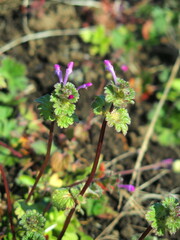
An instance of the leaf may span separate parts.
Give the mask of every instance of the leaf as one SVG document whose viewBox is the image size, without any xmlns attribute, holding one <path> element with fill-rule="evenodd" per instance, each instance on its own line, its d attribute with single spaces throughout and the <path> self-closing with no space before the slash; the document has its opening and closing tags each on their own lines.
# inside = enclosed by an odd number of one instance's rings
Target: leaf
<svg viewBox="0 0 180 240">
<path fill-rule="evenodd" d="M 7 84 L 4 78 L 2 78 L 4 77 L 0 75 L 0 89 L 7 88 Z"/>
<path fill-rule="evenodd" d="M 53 105 L 55 115 L 58 116 L 62 115 L 66 115 L 71 116 L 74 112 L 76 108 L 75 104 L 70 103 L 68 102 L 64 102 L 64 103 L 59 100 L 59 101 L 57 100 Z"/>
<path fill-rule="evenodd" d="M 23 174 L 24 175 L 21 175 L 16 178 L 16 183 L 19 185 L 29 186 L 33 186 L 33 185 L 35 181 L 33 178 L 27 175 Z"/>
<path fill-rule="evenodd" d="M 86 199 L 86 203 L 81 205 L 84 206 L 82 207 L 86 210 L 86 214 L 89 216 L 96 216 L 104 214 L 108 214 L 109 215 L 114 216 L 115 214 L 114 210 L 110 207 L 108 205 L 108 200 L 106 196 L 104 195 L 102 195 L 99 199 L 95 199 L 89 198 Z"/>
<path fill-rule="evenodd" d="M 142 29 L 142 35 L 145 40 L 148 40 L 150 38 L 150 34 L 152 27 L 153 23 L 152 20 L 148 20 L 143 24 Z"/>
<path fill-rule="evenodd" d="M 96 96 L 96 97 L 91 106 L 92 106 L 93 110 L 96 115 L 102 115 L 104 113 L 106 104 L 105 98 L 106 97 L 102 95 L 100 96 Z"/>
<path fill-rule="evenodd" d="M 89 43 L 91 40 L 93 34 L 93 30 L 86 29 L 84 30 L 80 33 L 80 36 L 85 43 Z"/>
<path fill-rule="evenodd" d="M 115 47 L 115 49 L 124 47 L 127 39 L 128 38 L 128 34 L 130 34 L 130 33 L 126 27 L 122 25 L 123 26 L 119 26 L 121 27 L 115 29 L 111 32 L 112 38 L 112 45 L 114 49 Z"/>
<path fill-rule="evenodd" d="M 68 116 L 61 114 L 60 116 L 56 117 L 57 125 L 62 128 L 66 128 L 73 124 L 74 122 L 74 118 L 72 116 Z"/>
<path fill-rule="evenodd" d="M 92 44 L 98 45 L 102 43 L 105 38 L 107 37 L 106 34 L 105 27 L 102 25 L 98 25 L 100 26 L 97 26 L 96 30 L 93 32 L 92 37 Z"/>
<path fill-rule="evenodd" d="M 10 117 L 13 112 L 13 108 L 8 106 L 0 106 L 1 120 L 0 121 L 3 119 L 8 119 L 6 118 Z"/>
<path fill-rule="evenodd" d="M 49 181 L 49 185 L 55 187 L 61 187 L 63 185 L 63 181 L 60 179 L 58 174 L 56 173 L 55 173 L 50 177 Z"/>
<path fill-rule="evenodd" d="M 117 79 L 118 83 L 116 86 L 114 83 L 113 83 L 105 87 L 105 100 L 110 103 L 112 103 L 115 107 L 119 107 L 123 108 L 127 107 L 128 104 L 133 104 L 134 102 L 135 95 L 135 91 L 131 88 L 129 87 L 129 83 L 125 81 L 122 79 Z"/>
<path fill-rule="evenodd" d="M 33 232 L 28 231 L 28 233 L 27 231 L 25 235 L 23 235 L 22 240 L 46 240 L 46 239 L 43 235 L 43 234 L 36 232 L 33 231 Z"/>
<path fill-rule="evenodd" d="M 109 127 L 110 127 L 114 126 L 117 132 L 121 132 L 121 130 L 123 134 L 126 135 L 127 133 L 128 128 L 127 124 L 130 124 L 131 122 L 127 109 L 123 108 L 119 108 L 121 109 L 115 109 L 111 112 L 108 112 L 106 115 L 106 119 Z"/>
<path fill-rule="evenodd" d="M 54 121 L 55 119 L 53 111 L 53 105 L 50 101 L 50 95 L 48 94 L 45 95 L 40 97 L 35 100 L 35 102 L 39 103 L 38 108 L 40 112 L 40 115 L 45 119 L 43 120 L 47 120 Z"/>
<path fill-rule="evenodd" d="M 60 188 L 55 190 L 52 194 L 51 201 L 54 207 L 55 206 L 58 210 L 62 210 L 69 209 L 73 208 L 75 204 L 75 200 L 73 199 L 76 199 L 79 193 L 79 189 L 75 188 L 67 189 L 69 188 Z"/>
<path fill-rule="evenodd" d="M 25 76 L 26 72 L 26 68 L 25 65 L 11 58 L 8 57 L 3 59 L 0 68 L 0 72 L 1 84 L 5 85 L 4 84 L 2 81 L 2 78 L 6 80 L 6 82 L 8 93 L 4 94 L 3 92 L 0 92 L 0 98 L 2 102 L 8 102 L 12 100 L 17 94 L 19 92 L 25 89 L 27 85 L 27 79 Z"/>
</svg>

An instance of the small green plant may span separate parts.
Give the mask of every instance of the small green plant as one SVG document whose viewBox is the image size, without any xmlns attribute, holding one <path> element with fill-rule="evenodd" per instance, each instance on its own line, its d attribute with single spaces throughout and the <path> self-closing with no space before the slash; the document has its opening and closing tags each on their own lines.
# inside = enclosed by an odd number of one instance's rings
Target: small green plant
<svg viewBox="0 0 180 240">
<path fill-rule="evenodd" d="M 121 26 L 109 31 L 102 25 L 98 25 L 95 30 L 90 30 L 88 29 L 83 31 L 80 36 L 85 43 L 91 44 L 90 49 L 90 54 L 93 55 L 97 55 L 104 56 L 109 53 L 111 48 L 115 50 L 121 48 L 124 50 L 122 51 L 127 51 L 138 46 L 139 45 L 139 41 L 135 40 L 134 34 L 124 25 Z"/>
<path fill-rule="evenodd" d="M 25 65 L 11 58 L 7 57 L 1 61 L 0 70 L 0 114 L 1 112 L 0 125 L 1 138 L 0 145 L 0 163 L 6 166 L 11 166 L 15 163 L 19 161 L 19 157 L 22 157 L 22 154 L 18 151 L 20 147 L 19 139 L 27 127 L 20 124 L 20 117 L 16 117 L 17 113 L 21 113 L 21 104 L 27 99 L 24 97 L 18 97 L 25 88 L 26 90 L 28 84 L 28 80 L 25 75 L 26 75 L 26 69 Z M 26 118 L 23 114 L 24 120 Z"/>
<path fill-rule="evenodd" d="M 124 135 L 126 135 L 128 128 L 128 124 L 130 124 L 130 118 L 128 112 L 126 108 L 128 104 L 133 104 L 134 102 L 133 100 L 135 96 L 135 94 L 134 90 L 129 87 L 129 83 L 125 81 L 122 79 L 117 78 L 113 68 L 111 64 L 108 60 L 105 60 L 106 69 L 111 72 L 112 76 L 113 76 L 114 82 L 113 81 L 105 87 L 105 96 L 100 96 L 96 97 L 96 100 L 92 103 L 92 107 L 96 115 L 101 115 L 105 116 L 105 118 L 109 127 L 113 127 L 114 126 L 117 132 L 121 132 L 121 130 Z M 113 106 L 111 110 L 110 111 L 110 106 Z"/>
<path fill-rule="evenodd" d="M 45 238 L 43 235 L 46 219 L 44 218 L 42 214 L 39 213 L 35 210 L 27 210 L 25 214 L 21 216 L 21 220 L 19 221 L 19 225 L 24 229 L 25 233 L 25 235 L 21 238 L 24 240 L 37 239 L 41 240 L 45 240 Z"/>
<path fill-rule="evenodd" d="M 17 98 L 18 94 L 27 87 L 27 78 L 25 77 L 26 73 L 26 69 L 25 65 L 11 58 L 7 57 L 2 60 L 0 68 L 0 89 L 2 89 L 2 91 L 0 91 L 0 102 L 14 105 L 18 104 L 18 102 L 23 100 L 23 98 Z"/>
<path fill-rule="evenodd" d="M 161 236 L 165 235 L 166 232 L 169 232 L 171 234 L 175 234 L 180 228 L 180 207 L 179 203 L 177 199 L 173 197 L 167 197 L 161 202 L 153 204 L 149 209 L 146 215 L 146 218 L 150 225 L 147 229 L 139 239 L 144 239 L 149 232 L 153 229 L 155 231 L 157 236 Z"/>
<path fill-rule="evenodd" d="M 180 78 L 174 79 L 172 86 L 167 98 L 168 104 L 167 104 L 161 109 L 160 116 L 155 126 L 155 131 L 157 138 L 157 139 L 162 145 L 167 146 L 171 145 L 172 146 L 178 145 L 179 143 L 180 132 L 179 125 L 180 111 L 179 113 L 180 105 L 180 99 L 179 95 L 180 87 L 180 79 L 178 79 Z M 156 103 L 150 112 L 149 113 L 147 118 L 152 119 L 154 114 L 154 110 L 156 106 Z M 160 99 L 162 95 L 161 91 L 157 94 L 157 98 Z"/>
<path fill-rule="evenodd" d="M 176 233 L 176 231 L 180 229 L 180 218 L 179 214 L 180 208 L 178 200 L 173 197 L 167 197 L 166 199 L 159 203 L 156 203 L 150 207 L 150 208 L 146 215 L 146 219 L 150 222 L 152 227 L 156 232 L 157 235 L 159 236 L 163 236 L 167 230 L 170 234 L 172 234 Z"/>
<path fill-rule="evenodd" d="M 74 122 L 78 121 L 78 119 L 75 113 L 75 109 L 76 109 L 75 103 L 77 103 L 79 96 L 78 90 L 82 88 L 86 88 L 92 85 L 91 83 L 87 83 L 82 85 L 77 88 L 76 88 L 74 84 L 67 82 L 68 78 L 72 71 L 74 63 L 70 62 L 68 65 L 64 79 L 63 79 L 61 70 L 59 65 L 56 64 L 55 67 L 56 75 L 57 75 L 59 79 L 59 83 L 55 84 L 55 88 L 51 95 L 48 95 L 48 94 L 37 99 L 36 100 L 39 104 L 40 115 L 44 118 L 44 120 L 56 121 L 58 126 L 62 128 L 67 128 L 70 124 L 71 126 Z"/>
</svg>

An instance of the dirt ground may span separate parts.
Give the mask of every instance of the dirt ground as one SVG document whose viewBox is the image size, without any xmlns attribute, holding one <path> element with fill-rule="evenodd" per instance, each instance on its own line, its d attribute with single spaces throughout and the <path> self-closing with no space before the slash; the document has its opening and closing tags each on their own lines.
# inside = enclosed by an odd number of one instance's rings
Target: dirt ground
<svg viewBox="0 0 180 240">
<path fill-rule="evenodd" d="M 98 21 L 98 10 L 82 6 L 78 6 L 62 4 L 55 1 L 47 1 L 43 6 L 43 3 L 36 8 L 28 9 L 22 7 L 22 1 L 0 1 L 0 47 L 22 36 L 33 33 L 56 29 L 70 29 L 76 33 L 69 35 L 65 33 L 60 36 L 42 38 L 19 44 L 4 52 L 0 57 L 9 56 L 13 57 L 25 64 L 27 68 L 27 75 L 30 80 L 28 83 L 33 85 L 34 89 L 28 96 L 28 104 L 32 104 L 35 98 L 52 91 L 53 87 L 57 80 L 54 74 L 53 65 L 57 63 L 61 65 L 65 71 L 67 63 L 71 61 L 75 63 L 72 82 L 73 81 L 79 85 L 83 82 L 92 82 L 93 86 L 86 91 L 81 91 L 81 99 L 77 109 L 77 114 L 80 119 L 80 123 L 86 126 L 91 123 L 88 129 L 88 137 L 84 140 L 78 139 L 78 145 L 75 152 L 88 161 L 92 161 L 95 151 L 102 119 L 96 117 L 93 123 L 90 116 L 91 108 L 91 103 L 95 95 L 102 93 L 103 86 L 106 82 L 105 77 L 105 72 L 103 64 L 103 58 L 98 56 L 91 56 L 89 53 L 89 45 L 82 42 L 78 32 L 80 28 L 97 24 L 101 21 L 107 21 L 106 16 L 102 12 Z M 128 204 L 124 210 L 126 214 L 125 216 L 118 213 L 118 206 L 122 200 L 124 205 L 131 195 L 122 189 L 122 197 L 111 191 L 107 192 L 110 204 L 117 213 L 116 217 L 110 216 L 90 217 L 85 219 L 81 216 L 79 216 L 83 224 L 83 229 L 94 239 L 106 229 L 105 236 L 97 239 L 130 239 L 135 235 L 144 231 L 148 223 L 144 220 L 143 213 L 147 206 L 154 201 L 160 200 L 162 196 L 166 196 L 170 193 L 179 194 L 179 175 L 175 174 L 171 171 L 165 173 L 166 170 L 154 170 L 142 172 L 140 180 L 140 185 L 157 176 L 157 180 L 141 191 L 135 197 L 137 205 L 132 202 L 129 207 Z M 130 114 L 132 121 L 126 138 L 120 133 L 115 133 L 114 129 L 108 128 L 106 132 L 102 153 L 105 164 L 114 158 L 126 152 L 133 152 L 133 154 L 122 160 L 110 166 L 109 170 L 116 170 L 118 171 L 133 168 L 137 157 L 137 151 L 141 146 L 148 128 L 148 123 L 147 114 L 150 110 L 155 100 L 153 96 L 146 101 L 140 101 L 130 107 Z M 142 163 L 143 166 L 155 163 L 168 158 L 178 159 L 179 149 L 175 147 L 163 147 L 157 141 L 155 135 L 153 135 Z M 129 183 L 132 175 L 127 175 L 123 177 L 125 183 Z M 167 235 L 165 239 L 180 239 L 176 233 L 176 236 L 171 237 Z M 170 64 L 174 63 L 174 56 L 172 52 L 170 58 Z M 56 141 L 60 131 L 57 127 L 55 131 Z M 115 218 L 117 222 L 111 226 L 110 224 Z M 115 22 L 108 21 L 111 28 Z M 145 53 L 143 52 L 141 57 L 143 58 Z"/>
</svg>

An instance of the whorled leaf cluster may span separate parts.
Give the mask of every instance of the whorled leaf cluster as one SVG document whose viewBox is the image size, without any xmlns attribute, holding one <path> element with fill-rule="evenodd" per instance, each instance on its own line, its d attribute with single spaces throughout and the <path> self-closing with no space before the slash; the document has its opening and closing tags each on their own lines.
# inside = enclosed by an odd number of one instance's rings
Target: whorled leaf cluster
<svg viewBox="0 0 180 240">
<path fill-rule="evenodd" d="M 55 84 L 55 88 L 51 95 L 48 94 L 36 99 L 36 102 L 39 103 L 38 110 L 39 108 L 40 114 L 44 119 L 45 120 L 56 121 L 58 126 L 62 128 L 66 128 L 70 125 L 71 125 L 78 120 L 78 119 L 75 113 L 76 106 L 75 104 L 78 100 L 79 99 L 79 95 L 78 91 L 74 85 L 75 84 L 73 84 L 69 82 L 65 85 L 59 83 Z"/>
<path fill-rule="evenodd" d="M 36 239 L 41 240 L 45 240 L 43 233 L 45 225 L 46 220 L 43 216 L 43 215 L 39 213 L 34 209 L 32 210 L 27 210 L 21 217 L 21 221 L 20 219 L 19 223 L 22 227 L 24 229 L 25 233 L 22 239 L 25 240 L 34 240 Z"/>
<path fill-rule="evenodd" d="M 156 232 L 157 235 L 159 236 L 163 236 L 166 232 L 167 231 L 171 234 L 173 234 L 180 229 L 180 222 L 179 209 L 180 207 L 177 199 L 173 197 L 166 197 L 164 201 L 157 203 L 153 204 L 149 209 L 149 210 L 146 215 L 146 219 L 150 222 L 151 226 Z"/>
<path fill-rule="evenodd" d="M 109 127 L 115 127 L 115 128 L 117 132 L 121 132 L 121 130 L 124 135 L 126 135 L 128 128 L 128 124 L 132 123 L 131 122 L 127 109 L 128 104 L 133 104 L 134 102 L 135 92 L 131 87 L 130 89 L 129 83 L 122 79 L 117 79 L 117 85 L 113 82 L 105 87 L 105 96 L 97 96 L 95 100 L 92 104 L 92 106 L 93 110 L 96 115 L 104 115 L 108 124 Z M 111 112 L 110 109 L 111 104 L 113 106 L 113 110 Z"/>
<path fill-rule="evenodd" d="M 46 240 L 46 239 L 41 233 L 35 232 L 27 232 L 22 238 L 22 240 Z"/>
</svg>

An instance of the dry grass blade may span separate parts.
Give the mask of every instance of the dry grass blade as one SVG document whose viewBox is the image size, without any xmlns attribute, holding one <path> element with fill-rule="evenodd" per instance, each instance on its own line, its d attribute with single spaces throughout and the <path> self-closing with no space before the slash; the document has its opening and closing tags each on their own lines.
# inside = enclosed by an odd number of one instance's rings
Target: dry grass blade
<svg viewBox="0 0 180 240">
<path fill-rule="evenodd" d="M 180 64 L 180 57 L 177 57 L 176 61 L 174 65 L 170 76 L 165 88 L 162 96 L 159 102 L 157 107 L 153 118 L 148 129 L 141 147 L 140 152 L 137 159 L 135 166 L 135 170 L 137 170 L 140 168 L 143 158 L 148 146 L 149 142 L 154 130 L 155 125 L 159 116 L 161 110 L 165 102 L 172 84 L 177 74 Z M 139 185 L 140 173 L 139 171 L 134 171 L 131 179 L 130 184 L 133 184 L 137 179 L 137 186 Z"/>
<path fill-rule="evenodd" d="M 85 30 L 87 30 L 87 28 L 82 28 L 78 29 L 74 29 L 56 30 L 51 30 L 40 32 L 29 34 L 16 39 L 6 44 L 0 48 L 0 54 L 4 53 L 17 46 L 22 44 L 23 43 L 28 42 L 34 40 L 46 38 L 60 36 L 67 36 L 78 35 Z M 95 28 L 91 27 L 93 28 L 88 28 L 89 29 L 93 30 Z"/>
</svg>

